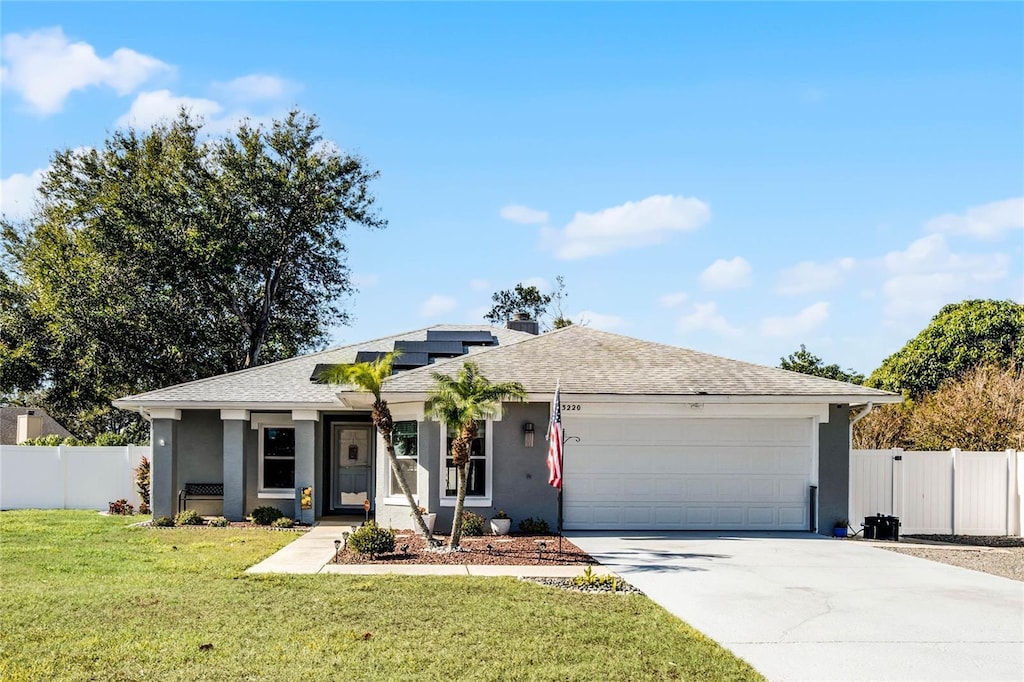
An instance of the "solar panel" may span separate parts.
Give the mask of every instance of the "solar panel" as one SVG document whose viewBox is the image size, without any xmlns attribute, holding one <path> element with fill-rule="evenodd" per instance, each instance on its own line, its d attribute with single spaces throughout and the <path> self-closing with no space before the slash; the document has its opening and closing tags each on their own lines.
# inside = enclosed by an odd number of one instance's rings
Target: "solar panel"
<svg viewBox="0 0 1024 682">
<path fill-rule="evenodd" d="M 456 330 L 427 330 L 427 341 L 458 341 L 466 345 L 497 345 L 497 339 L 491 332 L 484 330 L 475 331 L 471 330 L 460 331 Z"/>
<path fill-rule="evenodd" d="M 395 350 L 405 353 L 427 353 L 431 355 L 460 356 L 466 352 L 462 342 L 458 341 L 395 341 Z"/>
</svg>

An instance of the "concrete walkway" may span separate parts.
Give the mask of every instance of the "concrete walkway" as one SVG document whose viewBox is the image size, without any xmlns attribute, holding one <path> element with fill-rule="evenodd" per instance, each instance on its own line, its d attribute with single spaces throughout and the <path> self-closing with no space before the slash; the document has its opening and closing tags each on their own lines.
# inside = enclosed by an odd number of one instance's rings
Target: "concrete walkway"
<svg viewBox="0 0 1024 682">
<path fill-rule="evenodd" d="M 677 616 L 742 657 L 771 680 L 1021 680 L 1024 673 L 1024 583 L 880 549 L 863 542 L 835 540 L 802 533 L 753 534 L 653 533 L 569 533 L 571 541 Z"/>
<path fill-rule="evenodd" d="M 385 574 L 408 575 L 456 575 L 534 577 L 571 577 L 582 574 L 584 568 L 575 566 L 547 566 L 461 565 L 389 564 L 330 564 L 335 552 L 334 540 L 342 540 L 342 533 L 354 531 L 354 526 L 323 523 L 316 526 L 263 561 L 246 570 L 251 573 L 381 575 Z"/>
</svg>

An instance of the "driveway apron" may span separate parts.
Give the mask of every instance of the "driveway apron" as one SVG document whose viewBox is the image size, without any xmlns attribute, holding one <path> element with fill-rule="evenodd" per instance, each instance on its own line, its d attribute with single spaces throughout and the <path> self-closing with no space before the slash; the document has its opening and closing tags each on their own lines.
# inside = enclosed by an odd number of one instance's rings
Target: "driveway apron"
<svg viewBox="0 0 1024 682">
<path fill-rule="evenodd" d="M 568 538 L 675 615 L 736 653 L 772 680 L 1024 680 L 1024 583 L 887 551 L 877 546 L 798 533 L 632 533 L 570 532 Z"/>
</svg>

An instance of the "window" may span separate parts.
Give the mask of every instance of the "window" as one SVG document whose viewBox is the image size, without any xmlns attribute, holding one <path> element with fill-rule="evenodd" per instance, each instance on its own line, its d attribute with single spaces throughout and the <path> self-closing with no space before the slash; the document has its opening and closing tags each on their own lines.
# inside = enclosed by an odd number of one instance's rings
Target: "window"
<svg viewBox="0 0 1024 682">
<path fill-rule="evenodd" d="M 488 474 L 487 422 L 479 421 L 477 436 L 470 445 L 470 459 L 467 469 L 467 479 L 466 498 L 485 498 L 489 495 Z M 457 497 L 458 471 L 453 464 L 451 456 L 451 446 L 456 434 L 454 428 L 448 427 L 444 456 L 446 469 L 444 495 L 450 497 Z"/>
<path fill-rule="evenodd" d="M 260 449 L 261 453 L 261 489 L 293 489 L 295 485 L 295 429 L 291 427 L 266 426 L 261 429 Z"/>
<path fill-rule="evenodd" d="M 393 443 L 398 460 L 399 467 L 402 472 L 412 494 L 416 496 L 418 489 L 417 481 L 418 469 L 417 438 L 418 434 L 416 421 L 400 421 L 394 423 L 394 428 L 392 436 Z M 390 495 L 399 497 L 402 493 L 393 470 L 390 476 Z"/>
</svg>

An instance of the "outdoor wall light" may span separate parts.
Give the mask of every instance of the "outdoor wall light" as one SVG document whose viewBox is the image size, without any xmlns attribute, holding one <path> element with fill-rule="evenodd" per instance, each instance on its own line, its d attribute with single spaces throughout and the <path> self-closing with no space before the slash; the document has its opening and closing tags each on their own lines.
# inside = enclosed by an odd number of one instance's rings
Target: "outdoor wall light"
<svg viewBox="0 0 1024 682">
<path fill-rule="evenodd" d="M 524 446 L 530 448 L 534 447 L 534 438 L 535 430 L 533 422 L 526 422 L 523 424 Z"/>
</svg>

